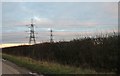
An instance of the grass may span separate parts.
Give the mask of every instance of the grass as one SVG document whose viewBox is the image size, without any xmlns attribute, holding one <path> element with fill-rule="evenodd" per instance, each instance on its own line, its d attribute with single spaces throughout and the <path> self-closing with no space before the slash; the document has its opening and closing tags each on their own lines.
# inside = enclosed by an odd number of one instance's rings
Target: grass
<svg viewBox="0 0 120 76">
<path fill-rule="evenodd" d="M 22 57 L 14 56 L 6 54 L 3 54 L 3 58 L 8 60 L 18 65 L 19 66 L 24 67 L 34 72 L 48 74 L 95 74 L 97 73 L 93 70 L 89 69 L 84 69 L 77 67 L 70 66 L 66 65 L 62 65 L 58 63 L 49 62 L 45 61 L 37 61 L 27 57 Z"/>
</svg>

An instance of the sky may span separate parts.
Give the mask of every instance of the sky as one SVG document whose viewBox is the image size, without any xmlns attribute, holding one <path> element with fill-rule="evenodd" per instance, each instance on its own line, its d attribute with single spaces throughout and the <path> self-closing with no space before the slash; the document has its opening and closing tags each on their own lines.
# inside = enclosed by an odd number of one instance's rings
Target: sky
<svg viewBox="0 0 120 76">
<path fill-rule="evenodd" d="M 29 39 L 29 32 L 25 32 L 30 30 L 29 29 L 26 25 L 30 25 L 31 21 L 31 18 L 33 18 L 33 22 L 35 26 L 35 30 L 36 34 L 35 33 L 37 43 L 42 42 L 48 42 L 50 37 L 50 29 L 54 30 L 53 31 L 53 38 L 55 41 L 66 40 L 71 40 L 74 38 L 89 36 L 94 36 L 97 34 L 103 33 L 103 34 L 115 31 L 116 33 L 118 30 L 118 3 L 116 2 L 2 2 L 2 44 L 23 44 L 28 43 Z"/>
</svg>

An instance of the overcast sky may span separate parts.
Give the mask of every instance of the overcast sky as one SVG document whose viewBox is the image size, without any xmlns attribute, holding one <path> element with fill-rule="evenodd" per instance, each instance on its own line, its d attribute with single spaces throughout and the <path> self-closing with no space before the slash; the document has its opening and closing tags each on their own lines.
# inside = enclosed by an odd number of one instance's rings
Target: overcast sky
<svg viewBox="0 0 120 76">
<path fill-rule="evenodd" d="M 2 43 L 26 43 L 28 42 L 28 38 L 25 37 L 29 37 L 29 33 L 28 33 L 24 31 L 29 31 L 28 27 L 25 25 L 29 25 L 31 21 L 30 22 L 31 18 L 35 19 L 33 21 L 36 27 L 35 31 L 39 34 L 36 34 L 37 38 L 37 42 L 45 41 L 49 41 L 49 31 L 52 27 L 53 30 L 54 40 L 58 41 L 61 40 L 70 40 L 74 38 L 84 36 L 88 36 L 86 35 L 92 36 L 98 33 L 106 33 L 110 32 L 117 31 L 118 25 L 118 3 L 116 2 L 3 2 L 2 5 L 2 32 L 3 38 Z"/>
</svg>

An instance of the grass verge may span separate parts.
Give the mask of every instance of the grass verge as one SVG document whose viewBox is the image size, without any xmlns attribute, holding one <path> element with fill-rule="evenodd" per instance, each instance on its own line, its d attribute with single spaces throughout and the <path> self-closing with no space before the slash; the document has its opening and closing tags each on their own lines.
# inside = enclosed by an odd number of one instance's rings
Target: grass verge
<svg viewBox="0 0 120 76">
<path fill-rule="evenodd" d="M 27 57 L 22 57 L 14 56 L 6 54 L 3 54 L 3 58 L 8 60 L 16 64 L 21 67 L 24 67 L 34 72 L 48 74 L 95 74 L 97 73 L 93 70 L 89 69 L 83 69 L 75 67 L 65 65 L 57 64 L 59 63 L 54 63 L 43 61 L 37 61 Z"/>
</svg>

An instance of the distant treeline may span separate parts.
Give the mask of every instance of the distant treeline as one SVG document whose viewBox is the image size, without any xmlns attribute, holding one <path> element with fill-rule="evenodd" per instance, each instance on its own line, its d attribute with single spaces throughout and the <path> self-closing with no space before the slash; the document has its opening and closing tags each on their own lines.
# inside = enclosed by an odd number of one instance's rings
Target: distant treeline
<svg viewBox="0 0 120 76">
<path fill-rule="evenodd" d="M 57 62 L 61 64 L 69 65 L 79 67 L 86 68 L 90 68 L 94 69 L 99 72 L 114 72 L 119 73 L 120 69 L 119 65 L 120 63 L 120 50 L 118 46 L 120 44 L 118 44 L 120 37 L 119 35 L 112 35 L 114 36 L 105 37 L 89 38 L 79 39 L 75 39 L 68 42 L 64 41 L 63 42 L 49 43 L 44 43 L 33 45 L 29 45 L 13 47 L 5 48 L 2 49 L 2 52 L 5 53 L 18 56 L 25 56 L 30 57 L 36 60 L 40 60 L 53 62 Z"/>
</svg>

